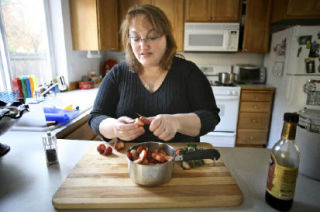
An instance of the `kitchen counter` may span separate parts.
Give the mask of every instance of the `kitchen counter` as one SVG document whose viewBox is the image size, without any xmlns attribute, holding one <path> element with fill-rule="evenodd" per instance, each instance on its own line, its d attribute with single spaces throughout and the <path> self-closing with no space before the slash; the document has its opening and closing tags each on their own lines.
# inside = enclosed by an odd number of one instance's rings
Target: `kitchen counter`
<svg viewBox="0 0 320 212">
<path fill-rule="evenodd" d="M 0 159 L 0 180 L 1 184 L 0 195 L 0 211 L 56 211 L 51 203 L 52 197 L 59 187 L 82 156 L 92 145 L 97 146 L 100 142 L 93 141 L 73 140 L 58 140 L 58 152 L 59 164 L 47 166 L 41 140 L 41 133 L 37 132 L 16 132 L 10 131 L 0 137 L 0 142 L 10 145 L 11 151 L 6 155 Z M 214 211 L 276 211 L 265 203 L 264 198 L 268 161 L 271 150 L 261 148 L 217 148 L 221 153 L 222 159 L 243 193 L 244 200 L 240 206 L 227 208 L 215 208 Z M 320 206 L 319 198 L 320 194 L 320 181 L 316 181 L 299 174 L 296 189 L 295 201 L 291 211 L 320 211 Z M 201 212 L 212 211 L 212 208 L 184 208 L 182 209 L 111 209 L 106 211 L 193 211 Z"/>
<path fill-rule="evenodd" d="M 270 90 L 275 90 L 275 87 L 271 85 L 267 84 L 238 84 L 236 85 L 241 87 L 241 89 L 252 89 L 257 90 L 262 89 L 267 90 L 265 89 Z"/>
</svg>

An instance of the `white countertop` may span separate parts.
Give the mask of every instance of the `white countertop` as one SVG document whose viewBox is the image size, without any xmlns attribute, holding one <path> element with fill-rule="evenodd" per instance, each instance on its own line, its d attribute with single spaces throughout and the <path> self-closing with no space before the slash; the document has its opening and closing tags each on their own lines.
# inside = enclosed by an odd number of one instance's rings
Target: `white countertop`
<svg viewBox="0 0 320 212">
<path fill-rule="evenodd" d="M 24 114 L 10 130 L 15 131 L 29 131 L 42 132 L 51 131 L 65 126 L 71 124 L 73 120 L 80 116 L 84 113 L 89 113 L 93 105 L 98 89 L 94 88 L 95 89 L 80 90 L 76 90 L 65 92 L 58 93 L 55 95 L 47 97 L 45 101 L 35 104 L 29 103 L 29 112 L 24 113 Z M 47 127 L 46 122 L 45 114 L 42 109 L 45 107 L 52 107 L 63 108 L 69 105 L 73 105 L 74 109 L 77 105 L 79 108 L 77 115 L 72 117 L 64 123 L 59 124 Z"/>
<path fill-rule="evenodd" d="M 10 131 L 0 137 L 0 142 L 10 145 L 11 149 L 9 153 L 0 159 L 0 181 L 1 185 L 0 194 L 0 211 L 30 211 L 34 212 L 38 211 L 45 212 L 55 211 L 51 201 L 54 194 L 73 168 L 90 146 L 99 144 L 95 141 L 65 140 L 58 140 L 58 151 L 59 165 L 54 165 L 47 167 L 45 156 L 42 146 L 40 132 L 18 132 Z M 261 148 L 217 148 L 220 152 L 222 158 L 231 174 L 237 182 L 243 194 L 244 200 L 240 206 L 227 208 L 215 208 L 214 211 L 276 211 L 266 204 L 264 200 L 265 188 L 268 162 L 270 150 Z M 299 174 L 296 189 L 295 201 L 291 211 L 320 211 L 320 181 L 316 181 Z M 182 209 L 111 209 L 104 211 L 172 211 L 205 212 L 214 210 L 211 208 L 184 208 Z"/>
</svg>

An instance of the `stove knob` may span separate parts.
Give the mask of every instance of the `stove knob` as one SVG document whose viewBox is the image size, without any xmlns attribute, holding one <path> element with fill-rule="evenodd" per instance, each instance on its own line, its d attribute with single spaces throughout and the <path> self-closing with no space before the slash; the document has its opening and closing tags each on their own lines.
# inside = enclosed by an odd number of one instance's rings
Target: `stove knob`
<svg viewBox="0 0 320 212">
<path fill-rule="evenodd" d="M 232 95 L 236 96 L 237 95 L 237 91 L 234 91 L 233 89 L 232 94 Z"/>
</svg>

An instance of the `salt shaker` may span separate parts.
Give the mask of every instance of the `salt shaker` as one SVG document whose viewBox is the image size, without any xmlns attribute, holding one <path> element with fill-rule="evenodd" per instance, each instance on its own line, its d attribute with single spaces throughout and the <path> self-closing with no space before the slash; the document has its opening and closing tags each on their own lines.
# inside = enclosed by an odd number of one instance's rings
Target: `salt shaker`
<svg viewBox="0 0 320 212">
<path fill-rule="evenodd" d="M 46 156 L 47 162 L 48 166 L 49 165 L 53 164 L 58 163 L 57 152 L 57 142 L 55 134 L 54 136 L 50 131 L 48 132 L 42 136 L 42 140 Z"/>
</svg>

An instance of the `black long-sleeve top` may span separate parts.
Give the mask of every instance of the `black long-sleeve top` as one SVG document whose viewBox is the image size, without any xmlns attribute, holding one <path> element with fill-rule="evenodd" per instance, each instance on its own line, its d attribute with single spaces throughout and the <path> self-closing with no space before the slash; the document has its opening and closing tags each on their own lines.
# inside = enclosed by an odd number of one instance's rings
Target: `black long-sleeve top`
<svg viewBox="0 0 320 212">
<path fill-rule="evenodd" d="M 200 136 L 193 137 L 178 133 L 175 136 L 171 141 L 177 142 L 200 141 L 199 137 L 213 130 L 220 120 L 219 113 L 211 87 L 207 78 L 195 64 L 187 60 L 175 57 L 168 73 L 158 90 L 152 93 L 145 88 L 137 74 L 130 71 L 125 62 L 114 66 L 110 72 L 105 76 L 100 86 L 88 121 L 90 126 L 96 134 L 98 134 L 104 138 L 99 131 L 99 125 L 101 121 L 107 118 L 117 118 L 121 116 L 127 116 L 133 118 L 138 117 L 137 113 L 147 117 L 162 114 L 191 113 L 192 112 L 198 115 L 201 121 L 201 125 Z M 161 141 L 148 129 L 148 125 L 144 127 L 147 132 L 134 140 L 134 142 L 155 141 Z"/>
</svg>

